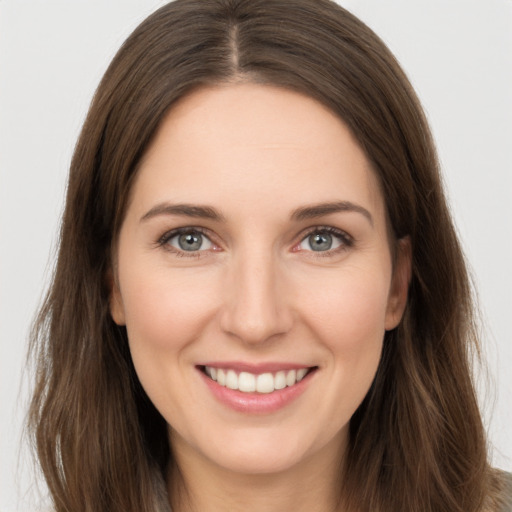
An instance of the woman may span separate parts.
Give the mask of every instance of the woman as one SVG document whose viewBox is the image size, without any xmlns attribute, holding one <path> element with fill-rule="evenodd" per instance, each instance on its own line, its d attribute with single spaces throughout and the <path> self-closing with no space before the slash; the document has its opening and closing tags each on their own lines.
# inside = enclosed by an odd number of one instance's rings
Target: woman
<svg viewBox="0 0 512 512">
<path fill-rule="evenodd" d="M 226 0 L 208 1 L 179 0 L 160 9 L 137 28 L 119 51 L 98 88 L 73 157 L 56 274 L 33 336 L 40 367 L 30 415 L 40 461 L 57 510 L 271 510 L 484 511 L 504 506 L 504 481 L 488 466 L 484 434 L 470 376 L 470 357 L 476 346 L 467 273 L 442 191 L 435 152 L 422 111 L 408 81 L 389 51 L 367 27 L 335 4 L 327 1 Z"/>
</svg>

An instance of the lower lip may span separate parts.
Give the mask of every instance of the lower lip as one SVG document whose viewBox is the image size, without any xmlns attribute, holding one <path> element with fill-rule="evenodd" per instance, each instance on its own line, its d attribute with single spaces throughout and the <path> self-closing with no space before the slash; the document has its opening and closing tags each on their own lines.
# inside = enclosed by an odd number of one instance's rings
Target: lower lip
<svg viewBox="0 0 512 512">
<path fill-rule="evenodd" d="M 200 370 L 198 370 L 204 381 L 215 397 L 222 403 L 232 409 L 239 412 L 254 414 L 263 414 L 275 412 L 287 406 L 301 395 L 307 388 L 312 378 L 316 371 L 311 371 L 299 382 L 289 387 L 269 393 L 247 393 L 225 387 L 220 385 L 206 375 Z"/>
</svg>

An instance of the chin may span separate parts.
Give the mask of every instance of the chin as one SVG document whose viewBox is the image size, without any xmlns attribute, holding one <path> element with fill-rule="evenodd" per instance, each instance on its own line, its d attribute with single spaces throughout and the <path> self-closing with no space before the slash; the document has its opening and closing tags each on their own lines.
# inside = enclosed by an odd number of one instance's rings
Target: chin
<svg viewBox="0 0 512 512">
<path fill-rule="evenodd" d="M 311 467 L 302 463 L 307 461 L 314 462 L 315 458 L 326 460 L 325 454 L 330 461 L 331 456 L 339 458 L 340 450 L 344 443 L 346 432 L 346 428 L 328 435 L 328 429 L 323 430 L 316 437 L 314 428 L 306 423 L 295 430 L 291 428 L 260 427 L 231 429 L 222 436 L 212 437 L 208 440 L 203 438 L 197 445 L 190 439 L 173 440 L 178 451 L 191 448 L 203 461 L 207 461 L 214 466 L 230 473 L 240 475 L 275 475 L 280 473 L 300 471 L 302 467 Z M 179 452 L 177 460 L 179 465 Z M 303 425 L 306 431 L 302 430 Z"/>
<path fill-rule="evenodd" d="M 227 471 L 241 475 L 270 475 L 288 471 L 299 465 L 300 461 L 303 460 L 303 454 L 293 450 L 275 450 L 263 449 L 257 450 L 251 447 L 244 447 L 246 448 L 226 451 L 225 446 L 223 452 L 214 455 L 213 462 Z"/>
</svg>

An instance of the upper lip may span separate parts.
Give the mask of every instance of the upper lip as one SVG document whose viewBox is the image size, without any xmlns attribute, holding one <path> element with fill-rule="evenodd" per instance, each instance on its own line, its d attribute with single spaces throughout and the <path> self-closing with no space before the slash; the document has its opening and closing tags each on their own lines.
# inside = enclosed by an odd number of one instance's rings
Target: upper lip
<svg viewBox="0 0 512 512">
<path fill-rule="evenodd" d="M 313 368 L 316 366 L 306 364 L 286 362 L 276 362 L 254 363 L 235 361 L 210 361 L 198 365 L 198 367 L 202 367 L 206 366 L 215 368 L 228 369 L 234 370 L 236 372 L 246 372 L 254 374 L 271 373 L 277 372 L 283 370 L 295 370 L 303 368 Z"/>
</svg>

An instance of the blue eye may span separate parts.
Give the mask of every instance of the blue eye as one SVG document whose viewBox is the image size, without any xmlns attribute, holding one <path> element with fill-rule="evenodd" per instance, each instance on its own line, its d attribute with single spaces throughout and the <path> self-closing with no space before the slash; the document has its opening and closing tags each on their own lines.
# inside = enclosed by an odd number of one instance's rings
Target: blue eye
<svg viewBox="0 0 512 512">
<path fill-rule="evenodd" d="M 307 237 L 307 243 L 310 249 L 314 251 L 326 251 L 331 249 L 333 245 L 333 238 L 331 234 L 325 233 L 316 233 Z"/>
<path fill-rule="evenodd" d="M 317 252 L 326 252 L 338 249 L 338 248 L 347 247 L 352 245 L 352 240 L 347 235 L 340 231 L 331 229 L 318 229 L 309 234 L 300 242 L 299 247 L 302 250 Z"/>
<path fill-rule="evenodd" d="M 180 251 L 187 252 L 197 252 L 212 249 L 213 244 L 205 235 L 198 231 L 193 229 L 179 232 L 166 237 L 167 238 L 163 242 Z"/>
</svg>

